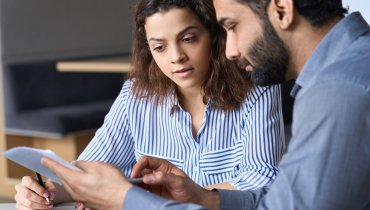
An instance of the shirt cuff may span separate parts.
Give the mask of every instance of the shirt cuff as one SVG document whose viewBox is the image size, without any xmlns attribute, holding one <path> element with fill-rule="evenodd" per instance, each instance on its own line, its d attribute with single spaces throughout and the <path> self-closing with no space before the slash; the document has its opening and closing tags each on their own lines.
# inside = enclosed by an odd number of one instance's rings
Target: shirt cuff
<svg viewBox="0 0 370 210">
<path fill-rule="evenodd" d="M 248 210 L 255 209 L 255 198 L 252 193 L 248 191 L 228 190 L 224 190 L 218 189 L 219 194 L 220 198 L 220 210 Z"/>
<path fill-rule="evenodd" d="M 159 209 L 162 205 L 169 201 L 162 198 L 133 185 L 129 190 L 126 195 L 124 202 L 123 208 L 121 209 L 128 209 L 143 210 L 147 210 L 149 205 L 152 209 Z"/>
</svg>

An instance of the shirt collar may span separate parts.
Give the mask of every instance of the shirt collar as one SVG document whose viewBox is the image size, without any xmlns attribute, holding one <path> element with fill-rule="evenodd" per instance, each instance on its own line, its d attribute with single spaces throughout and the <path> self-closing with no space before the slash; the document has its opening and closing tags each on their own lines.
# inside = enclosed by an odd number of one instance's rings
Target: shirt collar
<svg viewBox="0 0 370 210">
<path fill-rule="evenodd" d="M 175 91 L 172 91 L 168 96 L 166 101 L 167 105 L 170 110 L 171 116 L 175 111 L 179 110 L 183 110 L 184 111 L 180 104 L 177 96 Z M 211 99 L 208 99 L 205 110 L 206 113 L 208 113 L 210 108 L 212 107 L 212 103 Z"/>
<path fill-rule="evenodd" d="M 299 90 L 303 87 L 320 72 L 324 70 L 326 66 L 327 66 L 337 59 L 340 53 L 341 53 L 356 39 L 361 35 L 369 31 L 370 28 L 359 12 L 355 12 L 347 16 L 337 23 L 321 41 L 312 54 L 304 66 L 301 72 L 296 80 L 296 83 L 291 92 L 291 96 L 295 97 Z"/>
<path fill-rule="evenodd" d="M 171 115 L 179 108 L 181 109 L 181 107 L 179 103 L 178 96 L 177 98 L 176 91 L 174 90 L 169 93 L 168 92 L 168 97 L 166 97 L 166 103 L 168 108 L 169 108 Z"/>
</svg>

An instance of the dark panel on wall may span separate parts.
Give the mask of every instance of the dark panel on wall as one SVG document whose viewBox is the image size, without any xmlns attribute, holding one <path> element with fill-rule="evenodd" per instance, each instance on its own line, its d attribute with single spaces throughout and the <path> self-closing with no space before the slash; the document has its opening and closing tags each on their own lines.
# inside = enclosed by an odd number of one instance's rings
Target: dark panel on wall
<svg viewBox="0 0 370 210">
<path fill-rule="evenodd" d="M 44 0 L 1 0 L 0 11 L 3 62 L 10 63 L 15 63 L 59 59 L 65 59 L 77 57 L 83 57 L 120 54 L 128 54 L 131 49 L 132 29 L 131 27 L 132 5 L 135 0 L 56 0 L 52 1 Z"/>
</svg>

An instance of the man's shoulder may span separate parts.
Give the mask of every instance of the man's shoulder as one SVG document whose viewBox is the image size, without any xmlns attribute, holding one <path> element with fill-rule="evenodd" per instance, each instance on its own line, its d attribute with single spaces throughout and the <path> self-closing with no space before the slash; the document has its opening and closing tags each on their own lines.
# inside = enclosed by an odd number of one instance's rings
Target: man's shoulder
<svg viewBox="0 0 370 210">
<path fill-rule="evenodd" d="M 370 41 L 369 44 L 363 44 L 367 47 L 359 46 L 350 46 L 355 49 L 349 49 L 345 52 L 341 53 L 337 58 L 333 60 L 325 66 L 300 90 L 295 101 L 302 105 L 311 101 L 311 104 L 326 106 L 328 105 L 328 101 L 336 101 L 336 103 L 342 103 L 351 98 L 351 101 L 347 101 L 348 103 L 369 101 L 370 93 Z M 299 103 L 304 100 L 304 104 Z"/>
<path fill-rule="evenodd" d="M 369 40 L 369 44 L 365 44 L 361 46 L 351 46 L 357 48 L 352 50 L 350 49 L 343 53 L 334 61 L 325 67 L 315 79 L 313 82 L 313 85 L 318 83 L 322 84 L 333 85 L 333 83 L 343 87 L 352 88 L 364 88 L 369 94 L 370 84 L 370 37 Z"/>
</svg>

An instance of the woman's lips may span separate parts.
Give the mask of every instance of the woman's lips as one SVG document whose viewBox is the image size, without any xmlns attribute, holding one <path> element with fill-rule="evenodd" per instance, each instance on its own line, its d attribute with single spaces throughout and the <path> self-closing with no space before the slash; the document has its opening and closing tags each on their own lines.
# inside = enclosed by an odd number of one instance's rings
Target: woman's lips
<svg viewBox="0 0 370 210">
<path fill-rule="evenodd" d="M 184 69 L 177 70 L 173 73 L 182 73 L 193 69 L 191 68 L 182 68 Z"/>
<path fill-rule="evenodd" d="M 181 78 L 183 78 L 189 76 L 194 69 L 192 68 L 183 68 L 183 69 L 175 71 L 174 74 Z"/>
</svg>

